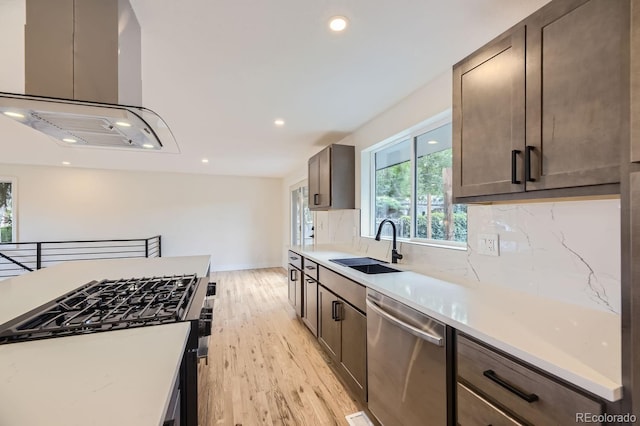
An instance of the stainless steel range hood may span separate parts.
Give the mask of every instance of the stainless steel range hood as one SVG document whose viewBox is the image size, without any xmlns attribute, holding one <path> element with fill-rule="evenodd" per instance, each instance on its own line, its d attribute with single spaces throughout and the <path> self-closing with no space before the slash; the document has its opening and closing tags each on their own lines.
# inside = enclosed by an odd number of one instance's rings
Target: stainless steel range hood
<svg viewBox="0 0 640 426">
<path fill-rule="evenodd" d="M 142 97 L 141 82 L 140 27 L 128 0 L 26 0 L 25 51 L 25 94 L 0 93 L 0 113 L 49 136 L 61 145 L 153 150 L 177 152 L 175 139 L 164 120 L 154 112 L 140 106 Z"/>
</svg>

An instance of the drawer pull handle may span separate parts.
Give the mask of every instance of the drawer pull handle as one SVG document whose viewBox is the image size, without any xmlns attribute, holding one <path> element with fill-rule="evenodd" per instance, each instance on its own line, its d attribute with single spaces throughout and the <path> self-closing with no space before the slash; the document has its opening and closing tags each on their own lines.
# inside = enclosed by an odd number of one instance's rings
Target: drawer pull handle
<svg viewBox="0 0 640 426">
<path fill-rule="evenodd" d="M 306 269 L 313 270 L 317 269 L 313 266 L 306 266 Z"/>
<path fill-rule="evenodd" d="M 529 403 L 532 403 L 539 400 L 538 396 L 532 393 L 528 394 L 515 386 L 498 377 L 496 373 L 492 370 L 487 370 L 483 372 L 483 375 L 494 382 L 500 386 L 513 393 L 522 399 Z"/>
</svg>

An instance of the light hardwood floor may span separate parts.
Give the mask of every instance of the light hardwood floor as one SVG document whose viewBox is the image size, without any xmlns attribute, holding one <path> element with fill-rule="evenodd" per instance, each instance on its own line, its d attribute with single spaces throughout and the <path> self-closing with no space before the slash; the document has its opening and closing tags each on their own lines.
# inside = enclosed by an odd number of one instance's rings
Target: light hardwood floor
<svg viewBox="0 0 640 426">
<path fill-rule="evenodd" d="M 212 273 L 212 281 L 217 282 L 217 295 L 214 305 L 214 319 L 210 341 L 208 366 L 201 362 L 199 368 L 199 420 L 201 426 L 226 425 L 346 425 L 345 415 L 363 410 L 356 401 L 352 399 L 326 363 L 331 361 L 326 358 L 314 337 L 297 318 L 287 299 L 287 276 L 283 268 Z"/>
</svg>

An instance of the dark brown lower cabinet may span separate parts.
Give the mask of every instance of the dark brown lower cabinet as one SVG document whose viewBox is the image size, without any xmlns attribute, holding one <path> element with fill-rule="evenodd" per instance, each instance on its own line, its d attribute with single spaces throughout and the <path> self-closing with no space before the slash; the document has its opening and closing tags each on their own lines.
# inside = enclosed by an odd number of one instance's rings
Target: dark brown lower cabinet
<svg viewBox="0 0 640 426">
<path fill-rule="evenodd" d="M 302 321 L 317 338 L 318 335 L 318 286 L 317 281 L 312 278 L 305 276 L 302 286 L 303 286 L 303 312 Z"/>
<path fill-rule="evenodd" d="M 302 274 L 300 270 L 290 264 L 288 268 L 288 299 L 290 304 L 295 308 L 297 316 L 301 317 L 303 313 L 302 304 Z"/>
<path fill-rule="evenodd" d="M 366 316 L 356 308 L 321 285 L 318 285 L 318 292 L 319 321 L 318 334 L 319 342 L 336 364 L 336 370 L 358 398 L 362 401 L 366 401 Z"/>
<path fill-rule="evenodd" d="M 466 336 L 457 334 L 457 416 L 459 426 L 491 425 L 531 425 L 601 424 L 586 421 L 578 414 L 585 413 L 595 416 L 603 413 L 603 403 L 574 388 L 537 371 L 532 368 Z"/>
</svg>

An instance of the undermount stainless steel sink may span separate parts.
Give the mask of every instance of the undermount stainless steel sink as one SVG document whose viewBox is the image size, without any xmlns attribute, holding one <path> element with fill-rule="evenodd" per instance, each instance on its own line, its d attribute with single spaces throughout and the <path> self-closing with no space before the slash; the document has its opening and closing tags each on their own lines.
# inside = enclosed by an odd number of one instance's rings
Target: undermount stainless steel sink
<svg viewBox="0 0 640 426">
<path fill-rule="evenodd" d="M 359 258 L 329 259 L 329 260 L 340 265 L 350 267 L 366 274 L 375 274 L 396 272 L 400 272 L 402 271 L 384 265 L 386 262 L 376 259 L 368 257 L 357 257 Z"/>
<path fill-rule="evenodd" d="M 369 274 L 391 273 L 392 272 L 400 272 L 399 270 L 386 266 L 382 264 L 367 264 L 365 265 L 355 265 L 350 267 L 364 273 Z"/>
</svg>

